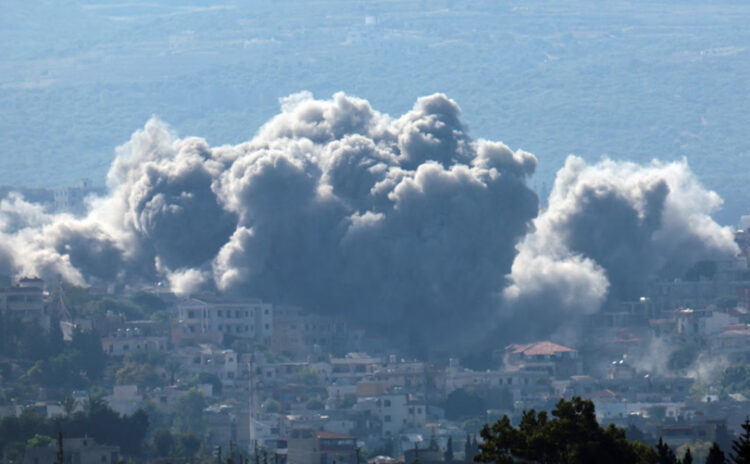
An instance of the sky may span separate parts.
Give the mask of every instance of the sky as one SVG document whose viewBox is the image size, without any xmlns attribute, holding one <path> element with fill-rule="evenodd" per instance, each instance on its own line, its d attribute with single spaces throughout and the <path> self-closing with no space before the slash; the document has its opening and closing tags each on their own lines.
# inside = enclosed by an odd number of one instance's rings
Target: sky
<svg viewBox="0 0 750 464">
<path fill-rule="evenodd" d="M 104 2 L 7 0 L 0 22 L 0 139 L 0 184 L 53 187 L 71 185 L 84 176 L 103 186 L 117 147 L 155 115 L 181 136 L 203 136 L 211 145 L 234 144 L 249 139 L 280 109 L 278 100 L 304 90 L 324 100 L 339 91 L 368 100 L 377 110 L 396 115 L 406 113 L 419 97 L 441 92 L 457 102 L 470 136 L 495 140 L 533 153 L 540 162 L 529 184 L 537 193 L 546 194 L 570 153 L 593 163 L 607 156 L 619 161 L 686 160 L 699 179 L 723 198 L 724 206 L 713 214 L 723 223 L 736 224 L 750 197 L 745 182 L 750 163 L 748 99 L 750 94 L 750 5 L 740 1 L 613 1 L 531 2 L 509 1 L 348 1 L 216 2 L 206 1 Z"/>
</svg>

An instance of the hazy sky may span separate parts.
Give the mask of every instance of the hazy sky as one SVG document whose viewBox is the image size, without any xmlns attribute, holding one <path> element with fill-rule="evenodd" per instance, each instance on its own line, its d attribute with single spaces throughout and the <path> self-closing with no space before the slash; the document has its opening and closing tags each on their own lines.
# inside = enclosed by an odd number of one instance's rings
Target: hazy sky
<svg viewBox="0 0 750 464">
<path fill-rule="evenodd" d="M 278 109 L 278 98 L 306 89 L 323 99 L 340 90 L 366 99 L 380 110 L 401 115 L 421 96 L 442 91 L 459 103 L 471 137 L 498 140 L 534 153 L 541 161 L 531 185 L 540 192 L 571 152 L 593 162 L 604 155 L 635 161 L 686 158 L 701 180 L 726 198 L 721 220 L 735 222 L 750 198 L 744 181 L 750 165 L 750 142 L 747 137 L 750 84 L 750 6 L 747 2 L 627 1 L 343 1 L 219 2 L 201 1 L 107 2 L 7 0 L 0 18 L 0 136 L 4 142 L 0 157 L 0 183 L 58 187 L 88 176 L 101 185 L 115 149 L 154 114 L 173 126 L 179 134 L 205 136 L 212 145 L 248 140 Z"/>
</svg>

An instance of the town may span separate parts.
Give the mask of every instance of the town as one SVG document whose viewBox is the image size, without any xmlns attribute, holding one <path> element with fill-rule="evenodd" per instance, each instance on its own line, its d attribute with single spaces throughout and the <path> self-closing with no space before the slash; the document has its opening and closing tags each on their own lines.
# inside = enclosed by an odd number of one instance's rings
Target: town
<svg viewBox="0 0 750 464">
<path fill-rule="evenodd" d="M 681 454 L 689 447 L 694 455 L 705 456 L 714 441 L 728 450 L 750 408 L 750 231 L 739 229 L 734 237 L 742 252 L 732 260 L 697 262 L 683 278 L 651 282 L 648 294 L 635 301 L 616 301 L 584 320 L 584 337 L 569 337 L 570 341 L 520 339 L 498 345 L 484 360 L 436 352 L 416 356 L 361 327 L 298 307 L 207 293 L 179 297 L 161 286 L 118 292 L 105 288 L 71 286 L 61 281 L 48 283 L 34 276 L 3 282 L 0 298 L 2 333 L 0 429 L 4 462 L 52 462 L 60 445 L 81 462 L 118 462 L 122 458 L 136 458 L 139 463 L 206 457 L 271 461 L 276 464 L 334 464 L 471 461 L 478 450 L 481 427 L 506 415 L 516 424 L 527 410 L 551 410 L 557 401 L 577 396 L 594 401 L 598 422 L 625 428 L 630 439 L 652 444 L 661 438 Z M 87 428 L 101 413 L 119 419 L 102 428 Z M 130 427 L 141 424 L 131 435 L 105 428 Z"/>
</svg>

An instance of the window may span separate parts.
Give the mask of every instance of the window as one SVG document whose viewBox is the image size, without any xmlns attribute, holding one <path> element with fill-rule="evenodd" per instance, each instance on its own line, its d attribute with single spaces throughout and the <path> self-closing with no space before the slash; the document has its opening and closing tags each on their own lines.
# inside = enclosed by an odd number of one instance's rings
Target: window
<svg viewBox="0 0 750 464">
<path fill-rule="evenodd" d="M 223 316 L 223 312 L 222 310 L 218 310 L 217 315 L 219 316 L 217 317 L 221 317 Z"/>
<path fill-rule="evenodd" d="M 408 410 L 409 414 L 414 414 L 414 408 L 412 407 L 411 406 Z"/>
<path fill-rule="evenodd" d="M 390 407 L 391 405 L 391 400 L 386 399 L 385 401 L 384 399 L 384 406 L 386 407 Z"/>
<path fill-rule="evenodd" d="M 386 415 L 385 417 L 384 415 L 384 422 L 391 422 L 391 417 L 390 415 Z"/>
<path fill-rule="evenodd" d="M 188 311 L 188 318 L 191 319 L 195 318 L 195 314 L 194 311 Z"/>
<path fill-rule="evenodd" d="M 264 312 L 265 315 L 268 315 L 269 314 L 269 310 L 267 308 Z"/>
</svg>

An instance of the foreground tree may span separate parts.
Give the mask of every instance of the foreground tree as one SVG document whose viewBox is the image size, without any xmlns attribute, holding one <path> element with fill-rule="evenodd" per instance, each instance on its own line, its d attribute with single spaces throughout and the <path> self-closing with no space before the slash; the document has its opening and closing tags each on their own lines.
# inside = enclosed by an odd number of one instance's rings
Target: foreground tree
<svg viewBox="0 0 750 464">
<path fill-rule="evenodd" d="M 551 419 L 544 411 L 537 413 L 533 410 L 525 412 L 518 428 L 512 426 L 509 418 L 505 416 L 490 427 L 486 424 L 481 433 L 484 443 L 479 446 L 479 452 L 474 461 L 487 463 L 506 464 L 517 462 L 556 464 L 595 464 L 599 463 L 616 464 L 649 464 L 655 461 L 656 456 L 652 449 L 642 444 L 628 442 L 625 436 L 625 431 L 612 425 L 605 429 L 596 422 L 594 403 L 575 396 L 571 401 L 560 400 L 551 414 Z"/>
<path fill-rule="evenodd" d="M 750 464 L 750 419 L 746 419 L 744 423 L 742 424 L 743 432 L 733 443 L 732 447 L 733 453 L 731 456 L 732 461 L 736 464 Z"/>
<path fill-rule="evenodd" d="M 719 446 L 718 443 L 714 442 L 713 445 L 709 451 L 709 453 L 705 462 L 707 464 L 726 464 L 726 458 L 724 453 Z"/>
</svg>

